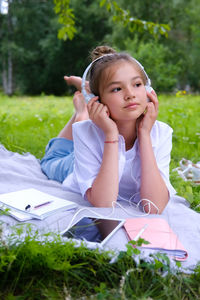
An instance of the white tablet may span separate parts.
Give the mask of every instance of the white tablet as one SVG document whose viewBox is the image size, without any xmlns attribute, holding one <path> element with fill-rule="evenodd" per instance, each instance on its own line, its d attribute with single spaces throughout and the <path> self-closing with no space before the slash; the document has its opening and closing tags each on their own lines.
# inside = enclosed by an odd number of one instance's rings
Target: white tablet
<svg viewBox="0 0 200 300">
<path fill-rule="evenodd" d="M 113 235 L 119 228 L 123 226 L 125 220 L 121 219 L 99 218 L 84 217 L 76 223 L 71 227 L 65 231 L 65 230 L 60 233 L 63 237 L 71 238 L 81 240 L 83 240 L 97 244 L 104 245 Z"/>
</svg>

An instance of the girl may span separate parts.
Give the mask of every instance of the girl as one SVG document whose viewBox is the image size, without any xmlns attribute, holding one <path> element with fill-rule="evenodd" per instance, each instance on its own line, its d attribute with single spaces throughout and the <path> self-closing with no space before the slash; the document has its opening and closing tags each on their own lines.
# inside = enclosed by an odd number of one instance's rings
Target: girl
<svg viewBox="0 0 200 300">
<path fill-rule="evenodd" d="M 172 143 L 172 129 L 167 125 L 156 120 L 158 112 L 158 100 L 155 92 L 147 92 L 145 86 L 148 81 L 147 75 L 140 64 L 127 54 L 117 53 L 110 48 L 100 46 L 93 51 L 94 59 L 101 57 L 94 61 L 90 69 L 89 82 L 89 87 L 94 96 L 86 106 L 83 95 L 77 91 L 74 96 L 75 114 L 58 136 L 50 141 L 46 149 L 46 153 L 41 162 L 42 170 L 49 178 L 59 180 L 68 191 L 79 193 L 94 206 L 101 207 L 110 207 L 118 200 L 133 200 L 136 204 L 140 201 L 145 211 L 152 213 L 161 213 L 168 202 L 169 198 L 175 191 L 169 182 L 169 166 Z"/>
</svg>

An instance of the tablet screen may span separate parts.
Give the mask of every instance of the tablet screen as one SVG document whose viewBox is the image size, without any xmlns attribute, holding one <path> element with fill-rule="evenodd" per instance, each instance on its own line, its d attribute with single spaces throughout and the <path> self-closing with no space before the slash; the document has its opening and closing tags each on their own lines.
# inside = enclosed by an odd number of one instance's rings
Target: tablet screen
<svg viewBox="0 0 200 300">
<path fill-rule="evenodd" d="M 75 224 L 65 232 L 61 233 L 63 237 L 78 239 L 85 240 L 91 242 L 99 243 L 104 244 L 120 227 L 124 224 L 124 220 L 114 219 L 104 219 L 94 218 L 84 217 Z"/>
</svg>

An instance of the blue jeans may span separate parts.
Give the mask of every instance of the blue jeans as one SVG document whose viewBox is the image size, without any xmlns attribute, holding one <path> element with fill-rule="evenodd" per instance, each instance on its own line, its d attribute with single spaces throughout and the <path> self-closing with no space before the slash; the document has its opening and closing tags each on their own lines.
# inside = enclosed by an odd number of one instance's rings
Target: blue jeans
<svg viewBox="0 0 200 300">
<path fill-rule="evenodd" d="M 48 178 L 61 182 L 63 182 L 66 177 L 73 171 L 74 165 L 74 146 L 73 141 L 63 138 L 52 138 L 49 142 L 46 148 L 44 157 L 41 161 L 41 167 L 42 171 L 46 174 Z M 93 222 L 88 218 L 86 217 L 78 224 L 83 226 L 81 230 L 77 230 L 75 238 L 79 238 L 84 239 L 91 241 L 97 241 L 100 237 L 99 229 L 95 226 L 89 226 Z M 85 227 L 90 231 L 84 230 L 84 225 Z"/>
<path fill-rule="evenodd" d="M 41 163 L 41 167 L 42 171 L 46 174 L 49 179 L 55 180 L 61 182 L 63 182 L 66 177 L 71 173 L 73 172 L 74 164 L 74 144 L 72 140 L 69 140 L 65 138 L 54 138 L 49 141 L 49 142 L 46 148 L 44 157 L 42 158 Z"/>
</svg>

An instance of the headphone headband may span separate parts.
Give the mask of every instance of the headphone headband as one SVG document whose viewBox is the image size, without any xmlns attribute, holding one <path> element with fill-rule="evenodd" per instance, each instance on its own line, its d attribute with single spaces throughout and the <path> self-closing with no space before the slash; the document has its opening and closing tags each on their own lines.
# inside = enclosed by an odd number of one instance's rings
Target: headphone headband
<svg viewBox="0 0 200 300">
<path fill-rule="evenodd" d="M 87 92 L 85 87 L 86 83 L 86 78 L 90 70 L 94 63 L 101 59 L 103 59 L 105 57 L 112 56 L 116 54 L 117 53 L 108 53 L 110 54 L 106 54 L 99 57 L 90 63 L 85 70 L 82 77 L 82 82 L 81 86 L 82 90 L 82 93 L 85 99 L 86 103 L 88 103 L 95 95 Z M 150 88 L 151 88 L 151 81 L 143 67 L 141 63 L 135 59 L 136 58 L 131 57 L 134 62 L 136 62 L 143 71 L 145 76 L 146 76 L 146 85 L 145 85 L 147 89 Z"/>
</svg>

